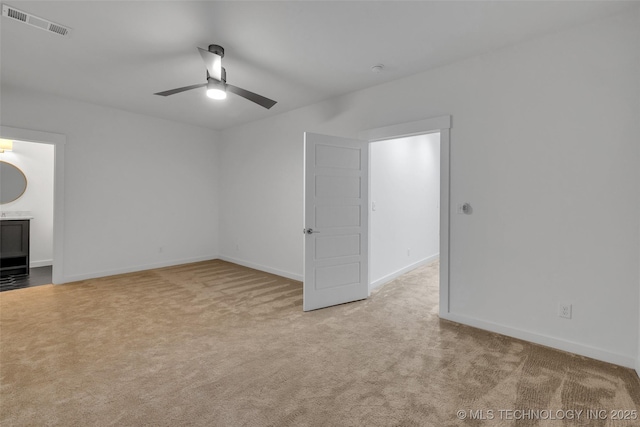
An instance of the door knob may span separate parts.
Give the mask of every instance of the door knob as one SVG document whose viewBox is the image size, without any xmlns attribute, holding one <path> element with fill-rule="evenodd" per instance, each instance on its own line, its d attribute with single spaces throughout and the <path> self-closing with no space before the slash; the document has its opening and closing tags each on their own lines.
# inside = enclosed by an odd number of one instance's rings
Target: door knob
<svg viewBox="0 0 640 427">
<path fill-rule="evenodd" d="M 319 231 L 315 230 L 314 230 L 311 228 L 305 228 L 307 229 L 303 229 L 303 234 L 309 234 L 319 233 Z"/>
</svg>

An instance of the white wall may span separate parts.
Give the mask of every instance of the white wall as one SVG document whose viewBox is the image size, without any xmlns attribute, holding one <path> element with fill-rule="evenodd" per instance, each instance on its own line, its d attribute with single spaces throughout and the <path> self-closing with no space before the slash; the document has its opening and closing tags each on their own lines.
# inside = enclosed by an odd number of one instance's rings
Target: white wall
<svg viewBox="0 0 640 427">
<path fill-rule="evenodd" d="M 370 147 L 370 231 L 370 277 L 372 289 L 379 286 L 420 265 L 438 258 L 439 248 L 440 142 L 439 133 L 373 142 Z"/>
<path fill-rule="evenodd" d="M 205 259 L 216 258 L 218 251 L 218 161 L 217 132 L 210 130 L 43 94 L 35 94 L 23 89 L 2 87 L 2 125 L 63 134 L 67 136 L 65 148 L 65 177 L 64 280 L 69 281 Z"/>
<path fill-rule="evenodd" d="M 640 27 L 637 16 L 629 15 L 608 18 L 403 79 L 225 131 L 222 135 L 221 160 L 221 254 L 245 263 L 301 278 L 302 268 L 302 133 L 306 131 L 356 137 L 359 131 L 447 114 L 454 118 L 451 133 L 451 205 L 469 201 L 475 209 L 472 215 L 451 215 L 450 258 L 450 318 L 627 366 L 634 366 L 638 351 L 639 251 L 640 183 L 638 155 L 640 76 Z M 573 303 L 573 320 L 561 319 L 556 315 L 558 302 Z"/>
<path fill-rule="evenodd" d="M 636 372 L 640 377 L 640 299 L 639 302 L 638 325 L 638 349 L 636 361 Z M 639 299 L 640 297 L 640 254 L 639 256 L 638 262 L 639 276 L 638 284 L 639 292 Z M 639 27 L 640 25 L 640 8 L 638 8 L 637 13 L 637 21 Z M 638 111 L 640 111 L 640 95 L 637 98 L 638 107 Z M 639 145 L 637 154 L 640 159 L 640 147 Z M 640 238 L 640 223 L 638 229 L 638 233 Z M 640 240 L 639 245 L 640 247 Z"/>
<path fill-rule="evenodd" d="M 37 267 L 51 265 L 53 258 L 53 198 L 54 168 L 54 149 L 52 145 L 32 143 L 19 141 L 13 141 L 13 151 L 0 154 L 0 160 L 8 162 L 20 168 L 27 178 L 27 187 L 24 194 L 15 201 L 0 206 L 0 210 L 9 215 L 13 212 L 29 212 L 33 218 L 30 222 L 30 267 Z"/>
</svg>

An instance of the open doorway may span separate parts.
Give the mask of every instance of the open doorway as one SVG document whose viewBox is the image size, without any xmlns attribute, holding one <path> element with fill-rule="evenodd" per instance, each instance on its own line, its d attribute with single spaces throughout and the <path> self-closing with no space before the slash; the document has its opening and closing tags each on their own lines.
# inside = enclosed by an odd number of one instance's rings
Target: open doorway
<svg viewBox="0 0 640 427">
<path fill-rule="evenodd" d="M 370 291 L 412 270 L 435 261 L 439 258 L 440 243 L 439 239 L 440 225 L 440 132 L 377 141 L 370 143 Z"/>
<path fill-rule="evenodd" d="M 450 160 L 450 141 L 451 115 L 361 131 L 357 139 L 310 133 L 304 133 L 304 157 L 303 230 L 304 237 L 303 290 L 303 310 L 307 311 L 367 298 L 371 289 L 369 262 L 371 250 L 369 237 L 371 233 L 370 225 L 369 162 L 370 145 L 378 141 L 435 133 L 439 133 L 439 233 L 438 302 L 437 311 L 442 318 L 449 314 Z"/>
<path fill-rule="evenodd" d="M 52 157 L 52 174 L 48 175 L 49 183 L 53 187 L 52 228 L 49 228 L 52 250 L 48 255 L 36 254 L 38 259 L 33 258 L 35 268 L 43 264 L 51 265 L 50 278 L 48 274 L 45 281 L 55 284 L 65 283 L 63 258 L 64 238 L 64 160 L 66 136 L 61 134 L 4 126 L 0 126 L 0 138 L 14 141 L 18 141 L 48 150 Z M 29 209 L 13 209 L 9 211 L 17 211 L 28 215 Z M 33 277 L 35 283 L 37 277 Z"/>
<path fill-rule="evenodd" d="M 450 308 L 449 294 L 450 263 L 450 198 L 451 138 L 452 117 L 447 115 L 370 129 L 359 132 L 359 139 L 368 141 L 370 145 L 374 142 L 434 133 L 439 133 L 439 158 L 440 162 L 439 173 L 439 260 L 438 275 L 439 279 L 438 294 L 438 307 L 439 317 L 447 318 Z"/>
<path fill-rule="evenodd" d="M 2 187 L 3 195 L 0 205 L 0 219 L 2 223 L 0 282 L 0 291 L 12 290 L 52 283 L 53 247 L 54 167 L 54 145 L 16 140 L 4 140 L 9 142 L 0 154 L 0 169 L 2 173 Z M 4 197 L 7 192 L 10 197 Z"/>
</svg>

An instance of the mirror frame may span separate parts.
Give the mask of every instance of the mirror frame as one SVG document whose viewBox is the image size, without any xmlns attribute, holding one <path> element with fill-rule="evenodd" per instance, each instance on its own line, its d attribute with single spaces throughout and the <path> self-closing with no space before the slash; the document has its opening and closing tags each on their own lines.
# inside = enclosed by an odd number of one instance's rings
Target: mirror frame
<svg viewBox="0 0 640 427">
<path fill-rule="evenodd" d="M 0 163 L 3 163 L 12 167 L 16 169 L 21 174 L 24 179 L 24 186 L 21 191 L 19 195 L 11 200 L 5 201 L 3 201 L 0 197 L 0 205 L 4 205 L 15 201 L 22 197 L 25 193 L 27 189 L 28 185 L 28 180 L 24 172 L 17 166 L 11 163 L 7 162 L 3 160 L 0 160 Z"/>
</svg>

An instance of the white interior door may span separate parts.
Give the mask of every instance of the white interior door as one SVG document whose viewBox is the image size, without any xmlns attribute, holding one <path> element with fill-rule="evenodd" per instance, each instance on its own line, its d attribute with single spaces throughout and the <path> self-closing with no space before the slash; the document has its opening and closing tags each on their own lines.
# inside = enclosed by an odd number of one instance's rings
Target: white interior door
<svg viewBox="0 0 640 427">
<path fill-rule="evenodd" d="M 305 179 L 304 196 L 304 264 L 303 309 L 307 311 L 367 298 L 369 293 L 368 288 L 368 142 L 318 134 L 305 133 L 304 150 Z"/>
</svg>

